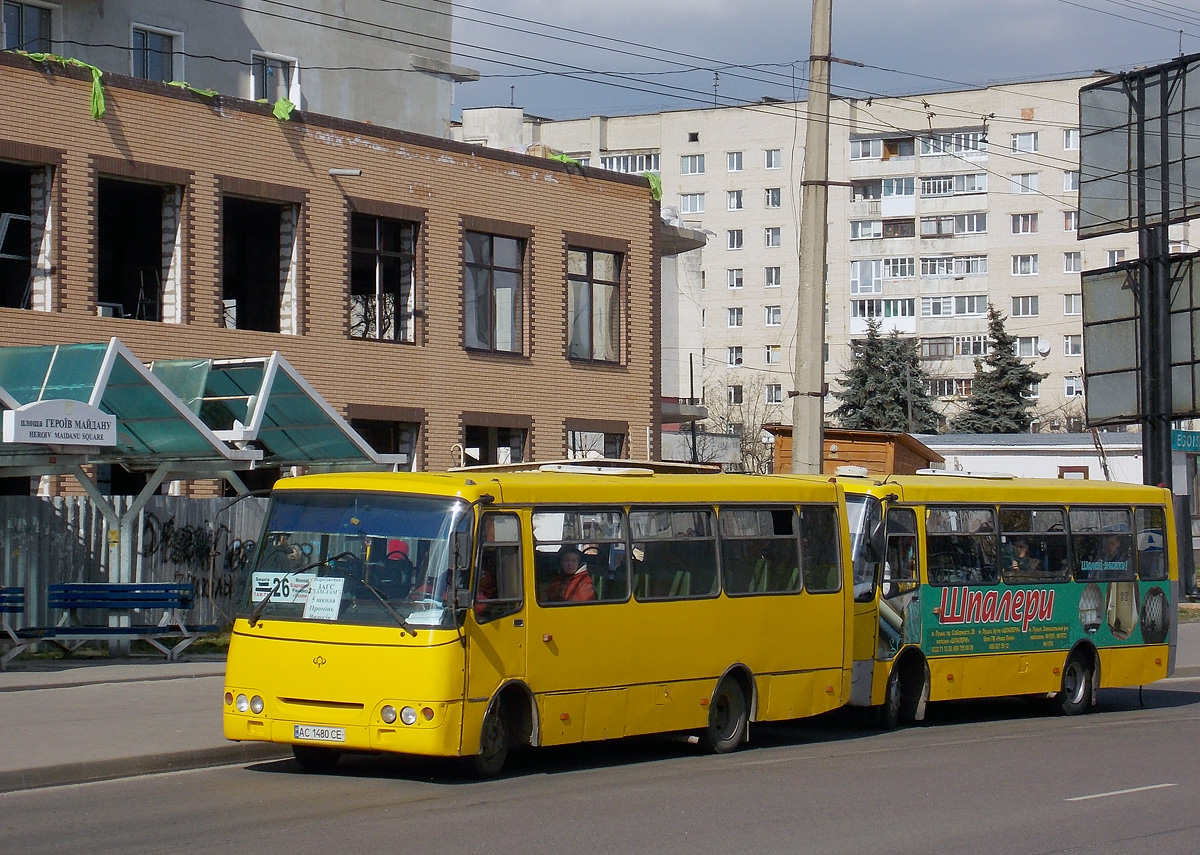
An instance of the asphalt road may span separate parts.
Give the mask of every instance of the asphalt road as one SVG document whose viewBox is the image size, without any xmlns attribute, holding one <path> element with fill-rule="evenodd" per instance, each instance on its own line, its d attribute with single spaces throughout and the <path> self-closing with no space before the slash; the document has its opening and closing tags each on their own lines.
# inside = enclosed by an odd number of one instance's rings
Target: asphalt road
<svg viewBox="0 0 1200 855">
<path fill-rule="evenodd" d="M 751 747 L 728 756 L 705 756 L 681 739 L 639 739 L 526 753 L 500 780 L 475 783 L 444 763 L 372 757 L 344 758 L 334 775 L 306 775 L 288 760 L 0 794 L 0 849 L 9 853 L 289 853 L 405 853 L 473 852 L 563 855 L 567 853 L 918 853 L 1142 853 L 1191 855 L 1200 849 L 1200 759 L 1195 740 L 1200 712 L 1200 677 L 1169 680 L 1145 691 L 1145 707 L 1139 706 L 1137 689 L 1103 691 L 1099 712 L 1078 719 L 1047 716 L 1032 702 L 1017 700 L 934 705 L 928 724 L 883 734 L 845 714 L 804 723 L 754 727 Z"/>
</svg>

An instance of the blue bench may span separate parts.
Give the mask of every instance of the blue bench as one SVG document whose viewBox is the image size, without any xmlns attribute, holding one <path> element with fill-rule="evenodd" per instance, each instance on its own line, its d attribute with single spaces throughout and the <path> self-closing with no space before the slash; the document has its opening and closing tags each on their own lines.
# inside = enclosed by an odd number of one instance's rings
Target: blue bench
<svg viewBox="0 0 1200 855">
<path fill-rule="evenodd" d="M 66 583 L 49 585 L 47 589 L 48 609 L 62 611 L 58 624 L 46 627 L 25 627 L 15 631 L 16 638 L 27 645 L 35 641 L 47 641 L 59 647 L 68 655 L 85 643 L 92 641 L 122 641 L 143 640 L 162 652 L 170 660 L 174 660 L 200 636 L 217 632 L 217 625 L 190 625 L 185 622 L 185 613 L 193 607 L 195 591 L 190 584 L 174 583 Z M 157 624 L 134 624 L 135 611 L 162 610 L 164 614 Z M 106 623 L 102 624 L 85 620 L 84 612 L 104 612 Z M 164 645 L 162 639 L 180 639 L 174 646 Z"/>
<path fill-rule="evenodd" d="M 29 646 L 29 642 L 22 640 L 10 621 L 9 615 L 23 613 L 25 608 L 25 592 L 23 587 L 0 587 L 0 629 L 11 642 L 13 646 L 0 657 L 0 671 L 5 669 L 9 661 L 22 653 Z"/>
</svg>

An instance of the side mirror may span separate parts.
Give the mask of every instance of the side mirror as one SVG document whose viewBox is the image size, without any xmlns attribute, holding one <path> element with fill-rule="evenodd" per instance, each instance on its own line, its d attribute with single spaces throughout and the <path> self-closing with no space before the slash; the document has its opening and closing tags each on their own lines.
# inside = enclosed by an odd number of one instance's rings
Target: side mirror
<svg viewBox="0 0 1200 855">
<path fill-rule="evenodd" d="M 877 562 L 884 561 L 886 546 L 886 537 L 884 521 L 880 519 L 873 522 L 870 529 L 868 539 L 868 545 L 870 553 L 870 560 Z"/>
<path fill-rule="evenodd" d="M 468 532 L 456 531 L 451 535 L 452 567 L 456 575 L 463 573 L 469 568 L 472 539 Z"/>
</svg>

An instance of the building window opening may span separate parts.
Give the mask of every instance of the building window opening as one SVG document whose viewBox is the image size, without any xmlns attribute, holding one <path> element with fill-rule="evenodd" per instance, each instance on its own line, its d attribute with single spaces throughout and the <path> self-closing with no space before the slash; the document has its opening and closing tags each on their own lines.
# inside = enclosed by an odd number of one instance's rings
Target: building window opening
<svg viewBox="0 0 1200 855">
<path fill-rule="evenodd" d="M 464 465 L 499 465 L 524 462 L 524 454 L 527 430 L 520 428 L 514 428 L 479 425 L 467 425 L 464 429 Z"/>
<path fill-rule="evenodd" d="M 414 275 L 415 243 L 418 225 L 354 213 L 351 224 L 351 278 L 350 335 L 355 338 L 405 342 L 415 341 L 414 317 L 415 303 Z"/>
<path fill-rule="evenodd" d="M 222 295 L 224 306 L 223 327 L 277 333 L 281 331 L 281 299 L 284 257 L 282 239 L 284 206 L 275 203 L 228 197 L 223 200 L 222 223 L 223 254 Z"/>
<path fill-rule="evenodd" d="M 568 358 L 616 363 L 620 357 L 619 341 L 620 327 L 620 283 L 623 256 L 619 253 L 577 248 L 568 248 Z"/>
<path fill-rule="evenodd" d="M 33 254 L 31 228 L 32 198 L 31 193 L 32 169 L 0 163 L 0 306 L 11 308 L 29 308 L 33 273 Z"/>
<path fill-rule="evenodd" d="M 379 454 L 396 454 L 405 456 L 405 466 L 408 471 L 415 471 L 416 452 L 420 426 L 418 422 L 391 421 L 378 419 L 349 418 L 349 425 Z"/>
<path fill-rule="evenodd" d="M 598 431 L 571 430 L 567 431 L 567 459 L 624 459 L 625 455 L 626 435 L 621 433 L 607 433 Z"/>
<path fill-rule="evenodd" d="M 168 211 L 167 200 L 175 196 L 162 186 L 102 178 L 99 182 L 97 206 L 97 311 L 103 316 L 152 321 L 163 320 L 163 277 L 174 251 L 176 217 Z"/>
</svg>

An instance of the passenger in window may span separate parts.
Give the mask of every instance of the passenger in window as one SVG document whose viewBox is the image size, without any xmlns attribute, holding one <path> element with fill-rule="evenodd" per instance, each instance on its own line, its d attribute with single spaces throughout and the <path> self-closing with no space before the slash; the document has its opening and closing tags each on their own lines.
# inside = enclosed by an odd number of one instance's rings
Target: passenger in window
<svg viewBox="0 0 1200 855">
<path fill-rule="evenodd" d="M 565 545 L 559 551 L 559 574 L 549 583 L 546 593 L 546 600 L 556 602 L 579 602 L 595 600 L 594 586 L 581 552 L 575 545 Z"/>
<path fill-rule="evenodd" d="M 1012 544 L 1012 557 L 1010 565 L 1011 571 L 1014 575 L 1029 575 L 1042 571 L 1040 559 L 1031 555 L 1029 542 L 1023 538 L 1016 538 Z"/>
<path fill-rule="evenodd" d="M 404 599 L 411 589 L 413 577 L 416 569 L 408 555 L 409 547 L 405 541 L 397 538 L 388 539 L 385 560 L 376 572 L 375 586 L 379 589 L 390 599 Z"/>
</svg>

